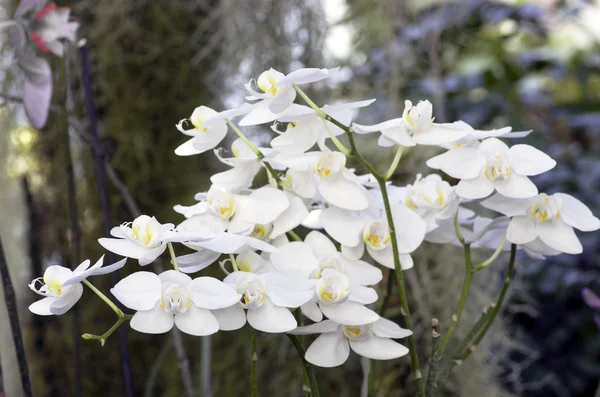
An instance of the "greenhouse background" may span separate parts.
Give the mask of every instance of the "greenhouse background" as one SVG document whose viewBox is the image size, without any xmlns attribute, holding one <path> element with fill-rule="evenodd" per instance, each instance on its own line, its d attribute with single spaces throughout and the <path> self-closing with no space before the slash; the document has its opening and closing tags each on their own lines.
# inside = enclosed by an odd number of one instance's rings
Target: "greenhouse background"
<svg viewBox="0 0 600 397">
<path fill-rule="evenodd" d="M 68 49 L 64 58 L 53 58 L 53 102 L 47 124 L 38 131 L 28 123 L 20 99 L 24 76 L 14 63 L 8 34 L 2 32 L 0 119 L 0 231 L 17 296 L 31 378 L 35 396 L 125 396 L 128 388 L 137 396 L 221 396 L 247 396 L 250 359 L 249 331 L 245 329 L 198 338 L 183 334 L 145 335 L 125 327 L 127 347 L 115 335 L 104 346 L 79 338 L 83 332 L 97 332 L 112 326 L 111 312 L 96 297 L 85 295 L 75 310 L 64 316 L 35 317 L 26 309 L 36 298 L 26 285 L 52 262 L 72 266 L 76 258 L 97 258 L 104 252 L 96 242 L 103 234 L 104 207 L 115 226 L 146 212 L 177 223 L 173 205 L 188 204 L 195 193 L 208 189 L 210 174 L 226 168 L 209 156 L 177 157 L 172 151 L 184 141 L 174 125 L 201 104 L 221 110 L 244 102 L 243 84 L 270 67 L 286 72 L 302 67 L 341 67 L 336 79 L 312 86 L 308 91 L 319 104 L 373 98 L 378 101 L 357 116 L 363 125 L 401 116 L 405 100 L 432 100 L 436 122 L 463 120 L 480 129 L 511 125 L 515 131 L 534 130 L 523 142 L 534 144 L 560 162 L 554 171 L 534 178 L 540 190 L 568 192 L 584 201 L 597 216 L 600 212 L 600 2 L 578 0 L 497 1 L 369 0 L 248 0 L 130 1 L 57 1 L 57 5 L 70 7 L 80 24 L 78 36 L 86 42 Z M 600 396 L 600 331 L 594 321 L 594 310 L 586 306 L 580 293 L 585 286 L 600 293 L 600 232 L 583 234 L 584 254 L 555 256 L 541 262 L 520 255 L 506 309 L 482 345 L 452 375 L 439 396 L 490 396 L 573 397 Z M 426 243 L 415 254 L 415 269 L 406 275 L 420 351 L 424 358 L 430 353 L 431 318 L 450 319 L 462 281 L 460 249 Z M 292 344 L 282 335 L 259 334 L 258 368 L 262 396 L 302 396 L 302 373 Z M 364 382 L 360 358 L 353 357 L 341 368 L 315 370 L 323 395 L 358 396 Z M 21 396 L 19 373 L 4 305 L 0 305 L 0 396 Z M 497 294 L 505 274 L 503 260 L 476 276 L 464 322 L 472 323 Z M 409 377 L 408 358 L 377 363 L 377 396 L 415 396 Z M 434 148 L 407 151 L 392 181 L 402 184 L 412 183 L 415 173 L 429 173 L 424 161 L 440 151 Z M 356 141 L 366 157 L 378 159 L 375 164 L 382 172 L 395 155 L 365 135 Z M 97 183 L 98 155 L 107 181 L 108 202 L 104 203 Z M 266 145 L 275 134 L 266 127 L 255 127 L 250 138 Z M 0 17 L 5 20 L 13 16 L 17 1 L 0 0 Z M 90 115 L 86 83 L 91 81 L 97 121 Z M 399 322 L 400 308 L 392 295 L 388 316 Z M 122 352 L 129 356 L 131 372 L 124 370 Z M 136 269 L 129 266 L 118 273 L 121 278 Z M 463 323 L 456 333 L 463 336 L 469 329 Z M 111 281 L 107 278 L 100 284 L 107 290 Z"/>
</svg>

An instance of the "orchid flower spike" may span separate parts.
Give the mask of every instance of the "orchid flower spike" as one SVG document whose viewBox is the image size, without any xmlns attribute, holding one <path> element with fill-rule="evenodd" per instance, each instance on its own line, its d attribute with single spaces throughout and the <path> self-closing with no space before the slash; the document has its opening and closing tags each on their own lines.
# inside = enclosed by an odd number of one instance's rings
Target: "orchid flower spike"
<svg viewBox="0 0 600 397">
<path fill-rule="evenodd" d="M 90 260 L 85 260 L 74 270 L 62 266 L 54 265 L 47 268 L 43 277 L 35 279 L 29 284 L 29 288 L 37 294 L 44 296 L 44 298 L 35 302 L 29 306 L 29 310 L 33 313 L 39 315 L 61 315 L 65 313 L 78 302 L 83 292 L 83 287 L 80 283 L 88 277 L 107 274 L 118 270 L 126 264 L 126 258 L 111 265 L 103 267 L 103 262 L 104 256 L 103 256 L 90 268 Z"/>
</svg>

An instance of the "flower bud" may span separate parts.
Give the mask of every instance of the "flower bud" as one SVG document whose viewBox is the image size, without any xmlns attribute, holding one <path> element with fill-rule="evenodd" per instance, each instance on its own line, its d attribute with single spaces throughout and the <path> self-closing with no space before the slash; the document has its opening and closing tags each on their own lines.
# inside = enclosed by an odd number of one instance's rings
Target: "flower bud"
<svg viewBox="0 0 600 397">
<path fill-rule="evenodd" d="M 372 221 L 364 228 L 363 233 L 363 239 L 365 243 L 370 247 L 375 250 L 381 250 L 386 249 L 390 242 L 390 237 L 388 225 L 381 221 Z"/>
<path fill-rule="evenodd" d="M 227 219 L 231 218 L 235 212 L 235 202 L 233 196 L 227 189 L 214 185 L 213 184 L 207 193 L 207 202 L 212 213 L 222 218 Z"/>
<path fill-rule="evenodd" d="M 319 301 L 325 304 L 336 304 L 345 302 L 348 298 L 349 294 L 350 282 L 347 276 L 335 269 L 329 268 L 321 271 L 321 278 L 317 281 L 316 290 Z"/>
</svg>

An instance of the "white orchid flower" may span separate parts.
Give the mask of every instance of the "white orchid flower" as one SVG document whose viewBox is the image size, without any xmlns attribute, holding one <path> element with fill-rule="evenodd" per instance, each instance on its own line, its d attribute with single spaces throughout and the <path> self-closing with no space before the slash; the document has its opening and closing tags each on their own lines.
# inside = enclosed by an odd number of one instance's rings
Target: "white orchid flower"
<svg viewBox="0 0 600 397">
<path fill-rule="evenodd" d="M 298 328 L 288 333 L 302 335 L 321 333 L 321 334 L 308 348 L 305 355 L 307 361 L 319 367 L 334 367 L 344 364 L 348 358 L 351 349 L 359 355 L 370 359 L 381 360 L 388 360 L 402 357 L 410 352 L 406 347 L 392 340 L 394 338 L 404 338 L 412 335 L 412 331 L 403 328 L 391 321 L 380 317 L 378 320 L 372 323 L 359 326 L 351 326 L 339 324 L 331 320 L 327 320 Z"/>
<path fill-rule="evenodd" d="M 216 185 L 212 185 L 208 192 L 196 194 L 195 198 L 203 201 L 193 206 L 187 207 L 178 205 L 174 207 L 175 211 L 184 214 L 187 218 L 197 215 L 204 214 L 208 212 L 228 223 L 227 230 L 233 233 L 249 233 L 257 225 L 264 225 L 273 222 L 290 207 L 290 200 L 285 193 L 277 189 L 267 186 L 255 190 L 247 195 L 237 194 L 232 190 Z"/>
<path fill-rule="evenodd" d="M 315 322 L 321 321 L 324 314 L 331 319 L 349 324 L 358 325 L 373 321 L 377 318 L 377 314 L 362 305 L 372 303 L 377 300 L 377 294 L 374 289 L 364 286 L 378 283 L 382 278 L 381 270 L 363 261 L 357 260 L 348 260 L 339 253 L 332 242 L 322 233 L 314 231 L 307 235 L 304 242 L 293 242 L 279 246 L 279 251 L 271 254 L 270 258 L 274 268 L 283 273 L 292 277 L 314 280 L 315 292 L 313 299 L 301 306 L 302 313 Z"/>
<path fill-rule="evenodd" d="M 276 248 L 262 240 L 254 237 L 252 235 L 248 236 L 231 233 L 225 231 L 228 226 L 227 221 L 211 213 L 204 213 L 187 219 L 177 226 L 176 230 L 184 236 L 192 236 L 182 243 L 197 252 L 177 257 L 177 261 L 181 271 L 185 273 L 193 273 L 202 270 L 212 264 L 219 258 L 221 254 L 228 254 L 237 253 L 249 247 L 267 252 L 274 252 Z M 197 231 L 203 231 L 208 229 L 207 238 L 195 241 L 193 237 Z"/>
<path fill-rule="evenodd" d="M 230 274 L 224 279 L 224 283 L 231 285 L 241 297 L 237 305 L 223 311 L 216 311 L 215 314 L 221 324 L 235 325 L 244 324 L 247 316 L 248 323 L 254 328 L 263 332 L 274 333 L 286 332 L 296 328 L 297 322 L 289 308 L 296 308 L 310 300 L 314 292 L 312 284 L 306 280 L 294 279 L 277 272 L 270 272 L 259 274 L 241 271 L 237 271 Z M 247 311 L 247 315 L 243 313 L 245 308 Z"/>
<path fill-rule="evenodd" d="M 78 302 L 83 292 L 83 287 L 80 283 L 88 277 L 107 274 L 118 270 L 126 264 L 126 258 L 106 267 L 102 267 L 104 256 L 103 256 L 90 268 L 90 260 L 85 260 L 74 270 L 62 266 L 54 265 L 47 268 L 42 278 L 35 279 L 28 285 L 31 290 L 40 295 L 45 297 L 29 306 L 29 310 L 33 313 L 39 315 L 61 315 L 65 313 Z"/>
<path fill-rule="evenodd" d="M 254 178 L 261 168 L 261 162 L 256 155 L 242 140 L 238 138 L 231 144 L 231 151 L 234 157 L 232 158 L 225 158 L 221 156 L 221 149 L 214 150 L 216 156 L 221 162 L 233 168 L 229 170 L 219 173 L 213 175 L 210 179 L 213 184 L 233 191 L 237 191 L 249 188 L 252 184 Z"/>
<path fill-rule="evenodd" d="M 414 183 L 406 186 L 395 192 L 401 195 L 400 201 L 409 208 L 417 213 L 427 224 L 427 233 L 439 227 L 441 223 L 447 222 L 451 221 L 457 211 L 465 212 L 464 217 L 473 216 L 472 211 L 459 207 L 460 199 L 456 193 L 455 188 L 445 181 L 438 174 L 430 174 L 424 177 L 418 173 Z"/>
<path fill-rule="evenodd" d="M 175 325 L 183 332 L 191 335 L 200 336 L 213 334 L 219 330 L 219 323 L 210 310 L 224 309 L 236 304 L 241 297 L 231 287 L 216 279 L 209 277 L 202 277 L 192 280 L 189 276 L 173 270 L 168 270 L 159 275 L 143 271 L 137 272 L 123 279 L 112 288 L 111 292 L 124 306 L 136 311 L 130 322 L 130 327 L 139 332 L 154 334 L 159 334 L 167 332 Z"/>
<path fill-rule="evenodd" d="M 506 237 L 512 243 L 521 245 L 526 251 L 541 255 L 556 255 L 560 253 L 579 254 L 584 250 L 574 231 L 574 228 L 583 231 L 594 231 L 600 229 L 600 220 L 594 216 L 587 206 L 572 196 L 564 193 L 557 193 L 549 195 L 543 193 L 531 198 L 518 200 L 508 198 L 497 194 L 480 203 L 485 207 L 501 213 L 511 218 Z"/>
<path fill-rule="evenodd" d="M 451 124 L 457 127 L 463 128 L 469 132 L 469 134 L 463 138 L 453 142 L 439 145 L 441 147 L 449 150 L 459 148 L 477 148 L 479 145 L 481 140 L 492 137 L 510 139 L 527 137 L 533 130 L 523 131 L 516 131 L 512 132 L 512 127 L 507 127 L 491 130 L 476 130 L 465 122 L 461 121 L 458 121 Z M 429 159 L 426 163 L 430 168 L 437 169 L 441 169 L 438 162 L 439 158 L 445 153 L 439 155 Z"/>
<path fill-rule="evenodd" d="M 556 161 L 532 146 L 521 144 L 509 147 L 497 138 L 487 138 L 476 148 L 472 147 L 453 149 L 438 157 L 438 163 L 441 170 L 454 178 L 461 179 L 456 188 L 457 194 L 462 197 L 472 199 L 478 199 L 487 197 L 495 190 L 506 197 L 515 198 L 527 198 L 535 196 L 538 192 L 537 188 L 528 177 L 540 174 L 554 168 Z"/>
<path fill-rule="evenodd" d="M 296 96 L 296 92 L 291 84 L 303 84 L 315 82 L 328 78 L 331 73 L 335 72 L 339 68 L 331 69 L 306 68 L 297 70 L 286 75 L 271 68 L 267 71 L 261 73 L 256 83 L 257 86 L 262 92 L 255 91 L 252 87 L 252 80 L 244 86 L 250 94 L 246 99 L 252 101 L 259 101 L 254 103 L 252 109 L 240 122 L 240 126 L 246 126 L 267 123 L 275 120 L 292 107 Z"/>
<path fill-rule="evenodd" d="M 278 155 L 275 160 L 289 168 L 286 175 L 286 182 L 296 194 L 303 198 L 310 199 L 314 198 L 318 191 L 323 199 L 335 206 L 350 210 L 360 210 L 368 208 L 368 200 L 366 194 L 366 190 L 355 175 L 345 167 L 346 161 L 346 156 L 339 152 L 325 151 L 321 152 L 312 152 L 295 155 Z"/>
<path fill-rule="evenodd" d="M 329 235 L 341 244 L 343 255 L 349 259 L 360 259 L 364 253 L 365 245 L 371 257 L 377 262 L 386 267 L 394 269 L 394 259 L 388 223 L 383 210 L 377 208 L 367 211 L 349 211 L 334 207 L 326 208 L 321 214 L 320 222 Z M 428 224 L 416 213 L 400 203 L 394 203 L 391 207 L 402 268 L 404 270 L 412 268 L 414 264 L 410 253 L 417 249 L 424 239 Z"/>
<path fill-rule="evenodd" d="M 183 134 L 194 137 L 181 145 L 175 150 L 175 154 L 182 156 L 188 156 L 202 153 L 215 148 L 227 135 L 228 127 L 223 119 L 218 120 L 209 125 L 205 125 L 206 120 L 212 117 L 214 118 L 219 114 L 214 110 L 205 106 L 200 106 L 195 109 L 189 119 L 183 119 L 175 126 Z M 192 128 L 186 129 L 185 124 L 192 124 Z"/>
<path fill-rule="evenodd" d="M 205 229 L 192 236 L 184 236 L 173 231 L 174 224 L 160 224 L 153 216 L 152 218 L 146 215 L 141 215 L 131 223 L 125 223 L 112 229 L 110 233 L 116 238 L 101 238 L 97 241 L 107 250 L 122 256 L 131 258 L 138 259 L 140 265 L 145 266 L 152 262 L 165 251 L 168 242 L 180 242 L 192 238 L 199 240 L 209 236 L 209 230 Z"/>
<path fill-rule="evenodd" d="M 302 106 L 295 109 L 295 112 L 288 112 L 282 117 L 278 118 L 278 122 L 289 122 L 285 132 L 280 132 L 275 126 L 271 128 L 280 135 L 274 138 L 271 142 L 272 147 L 282 153 L 293 154 L 297 154 L 304 153 L 316 144 L 323 151 L 325 147 L 325 140 L 330 138 L 330 133 L 336 136 L 346 133 L 342 129 L 318 116 L 314 110 L 308 107 Z M 322 109 L 324 112 L 345 125 L 349 125 L 356 109 L 367 106 L 374 102 L 374 99 L 362 101 L 329 105 L 325 105 Z"/>
<path fill-rule="evenodd" d="M 465 128 L 466 123 L 438 124 L 434 122 L 432 106 L 429 101 L 420 101 L 415 107 L 410 100 L 405 100 L 405 107 L 402 118 L 393 119 L 374 125 L 363 125 L 353 124 L 355 132 L 361 134 L 380 131 L 379 145 L 386 147 L 398 145 L 408 147 L 418 145 L 439 145 L 457 141 L 463 138 L 469 134 L 469 130 Z"/>
</svg>

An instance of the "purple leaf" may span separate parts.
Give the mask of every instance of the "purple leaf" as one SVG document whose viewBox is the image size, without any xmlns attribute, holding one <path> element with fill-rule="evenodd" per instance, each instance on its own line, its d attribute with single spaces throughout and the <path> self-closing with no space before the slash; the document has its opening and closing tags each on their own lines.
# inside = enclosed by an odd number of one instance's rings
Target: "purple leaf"
<svg viewBox="0 0 600 397">
<path fill-rule="evenodd" d="M 582 291 L 582 296 L 587 305 L 595 309 L 600 310 L 600 297 L 594 293 L 591 289 L 587 288 L 583 288 Z"/>
<path fill-rule="evenodd" d="M 26 80 L 24 85 L 23 98 L 24 105 L 27 116 L 34 127 L 38 129 L 42 128 L 45 124 L 47 120 L 52 93 L 52 79 L 48 78 L 45 80 L 35 81 Z"/>
</svg>

